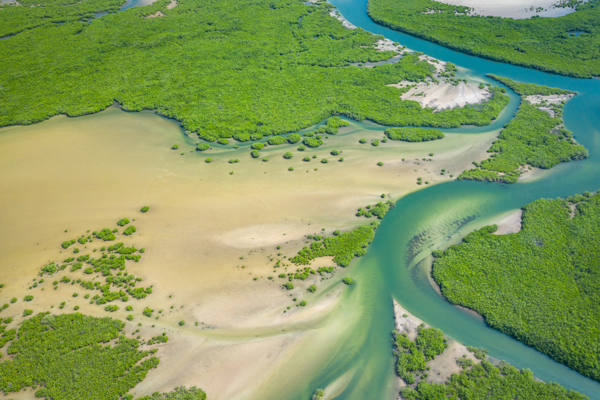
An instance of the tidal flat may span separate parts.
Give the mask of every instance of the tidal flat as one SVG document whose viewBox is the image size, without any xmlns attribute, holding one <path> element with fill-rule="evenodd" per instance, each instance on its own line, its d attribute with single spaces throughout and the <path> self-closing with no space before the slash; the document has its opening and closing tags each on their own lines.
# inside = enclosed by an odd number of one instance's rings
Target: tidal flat
<svg viewBox="0 0 600 400">
<path fill-rule="evenodd" d="M 359 317 L 360 299 L 339 281 L 353 270 L 337 268 L 334 277 L 322 281 L 312 276 L 289 291 L 281 288 L 282 280 L 266 278 L 274 273 L 272 257 L 291 257 L 305 245 L 305 234 L 331 235 L 335 228 L 344 231 L 371 221 L 354 216 L 358 208 L 381 201 L 381 195 L 393 200 L 428 185 L 417 185 L 418 176 L 431 185 L 448 181 L 470 166 L 472 160 L 483 160 L 498 130 L 477 134 L 447 134 L 444 139 L 432 142 L 412 143 L 389 141 L 373 146 L 370 141 L 384 138 L 384 127 L 352 121 L 336 135 L 328 135 L 321 147 L 298 152 L 297 145 L 266 146 L 258 160 L 250 157 L 250 143 L 211 144 L 212 150 L 195 151 L 197 140 L 186 136 L 177 123 L 150 112 L 128 113 L 112 107 L 100 113 L 77 118 L 57 117 L 33 126 L 0 128 L 0 263 L 3 267 L 3 297 L 35 295 L 27 308 L 39 311 L 71 311 L 76 304 L 85 315 L 106 316 L 105 308 L 90 304 L 81 297 L 72 298 L 73 289 L 60 286 L 58 290 L 27 289 L 43 265 L 70 256 L 71 251 L 60 248 L 60 243 L 90 231 L 114 225 L 122 217 L 135 218 L 136 234 L 120 241 L 147 249 L 141 261 L 127 268 L 155 290 L 145 300 L 127 302 L 135 307 L 133 324 L 144 334 L 168 333 L 171 340 L 160 348 L 161 365 L 131 391 L 138 397 L 182 385 L 203 387 L 212 399 L 270 398 L 300 390 L 306 383 L 294 377 L 311 371 L 337 349 L 332 344 L 348 334 L 345 327 Z M 165 311 L 159 319 L 142 316 L 143 307 Z M 19 316 L 25 307 L 21 301 L 2 314 Z M 329 257 L 313 262 L 313 268 L 332 265 Z M 127 314 L 123 308 L 109 315 L 124 320 Z M 295 307 L 292 297 L 309 302 L 306 307 Z M 317 284 L 317 293 L 305 291 L 310 284 Z M 103 244 L 96 242 L 87 245 L 88 251 Z M 32 399 L 33 390 L 18 394 Z M 289 160 L 282 157 L 287 150 L 294 155 Z M 147 214 L 139 211 L 146 204 L 151 208 Z M 63 300 L 67 302 L 64 310 L 56 309 Z M 333 148 L 342 153 L 332 157 Z M 285 273 L 297 268 L 291 264 Z"/>
</svg>

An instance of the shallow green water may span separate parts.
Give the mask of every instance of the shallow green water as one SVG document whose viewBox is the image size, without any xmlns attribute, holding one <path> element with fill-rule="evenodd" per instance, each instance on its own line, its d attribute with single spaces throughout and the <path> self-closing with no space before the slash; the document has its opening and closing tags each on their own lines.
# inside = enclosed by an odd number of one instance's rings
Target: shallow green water
<svg viewBox="0 0 600 400">
<path fill-rule="evenodd" d="M 346 372 L 356 370 L 352 380 L 339 399 L 395 399 L 393 361 L 390 334 L 393 328 L 392 296 L 415 315 L 464 344 L 485 347 L 493 358 L 505 360 L 519 368 L 529 368 L 541 380 L 558 382 L 565 387 L 579 391 L 595 399 L 600 399 L 600 384 L 581 375 L 535 350 L 490 328 L 480 319 L 451 305 L 435 292 L 428 280 L 431 249 L 457 240 L 466 233 L 489 223 L 503 213 L 516 209 L 539 198 L 554 198 L 600 189 L 600 80 L 577 80 L 494 62 L 458 53 L 434 44 L 399 33 L 375 24 L 366 13 L 366 0 L 332 0 L 342 15 L 353 24 L 444 61 L 449 61 L 469 70 L 460 72 L 464 75 L 483 79 L 485 74 L 492 73 L 521 81 L 576 90 L 580 94 L 564 107 L 565 126 L 574 132 L 576 139 L 591 151 L 587 160 L 562 164 L 536 178 L 511 185 L 492 183 L 453 181 L 418 191 L 399 200 L 396 207 L 383 221 L 367 254 L 354 265 L 350 274 L 358 283 L 344 299 L 348 307 L 356 307 L 363 317 L 356 326 L 348 326 L 350 333 L 343 343 L 335 344 L 342 349 L 308 381 L 306 393 L 298 394 L 297 399 L 305 399 L 308 392 L 328 385 Z M 500 127 L 511 118 L 518 105 L 518 98 L 512 93 L 510 106 L 491 127 L 475 128 L 468 127 L 447 131 L 478 133 Z M 362 123 L 364 129 L 382 129 L 373 124 Z"/>
</svg>

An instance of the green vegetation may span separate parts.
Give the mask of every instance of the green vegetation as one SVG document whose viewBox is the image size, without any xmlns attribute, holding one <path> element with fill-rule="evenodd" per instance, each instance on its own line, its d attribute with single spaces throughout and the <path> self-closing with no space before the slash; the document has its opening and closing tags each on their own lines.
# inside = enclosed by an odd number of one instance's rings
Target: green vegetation
<svg viewBox="0 0 600 400">
<path fill-rule="evenodd" d="M 305 145 L 312 148 L 316 148 L 323 144 L 323 142 L 320 136 L 316 135 L 317 136 L 309 137 L 305 137 L 303 140 L 304 145 Z"/>
<path fill-rule="evenodd" d="M 299 302 L 298 305 L 298 306 L 303 307 L 307 305 L 307 302 L 303 300 Z"/>
<path fill-rule="evenodd" d="M 417 336 L 414 342 L 409 340 L 405 333 L 400 334 L 393 332 L 395 352 L 397 359 L 396 367 L 399 375 L 409 386 L 401 389 L 400 394 L 403 399 L 410 400 L 476 399 L 503 400 L 508 398 L 533 399 L 589 400 L 586 396 L 570 390 L 566 390 L 556 383 L 544 383 L 534 379 L 532 372 L 526 369 L 520 371 L 503 361 L 496 366 L 485 360 L 485 350 L 477 349 L 482 355 L 480 364 L 476 364 L 464 354 L 455 361 L 462 368 L 459 374 L 452 374 L 445 383 L 441 384 L 428 382 L 428 367 L 426 363 L 444 352 L 447 345 L 442 333 L 439 329 L 427 328 L 422 325 L 417 328 Z"/>
<path fill-rule="evenodd" d="M 67 241 L 64 241 L 61 245 L 63 249 L 66 249 L 72 245 L 76 243 L 76 240 L 71 240 Z"/>
<path fill-rule="evenodd" d="M 314 285 L 311 285 L 307 290 L 312 293 L 314 293 L 317 289 L 318 288 Z"/>
<path fill-rule="evenodd" d="M 154 393 L 150 396 L 146 396 L 135 399 L 137 400 L 162 400 L 166 399 L 171 400 L 206 400 L 207 397 L 205 392 L 195 387 L 188 388 L 187 390 L 184 386 L 177 388 L 170 392 L 166 393 Z M 133 396 L 129 395 L 123 396 L 123 400 L 133 400 Z M 127 396 L 132 396 L 128 399 Z"/>
<path fill-rule="evenodd" d="M 106 228 L 98 232 L 94 232 L 95 237 L 104 241 L 111 241 L 116 239 L 116 237 L 110 229 Z"/>
<path fill-rule="evenodd" d="M 444 134 L 440 131 L 435 129 L 413 128 L 390 128 L 385 131 L 385 135 L 391 140 L 395 140 L 411 142 L 420 142 L 425 141 L 436 140 L 444 138 Z"/>
<path fill-rule="evenodd" d="M 371 144 L 372 146 L 377 147 L 379 145 L 380 141 L 377 139 L 373 140 L 372 139 Z"/>
<path fill-rule="evenodd" d="M 144 206 L 139 210 L 143 213 L 145 213 L 149 211 L 149 207 L 148 206 Z"/>
<path fill-rule="evenodd" d="M 257 150 L 262 150 L 264 147 L 265 146 L 264 143 L 258 142 L 257 143 L 253 143 L 251 146 L 252 149 Z"/>
<path fill-rule="evenodd" d="M 136 230 L 135 226 L 131 225 L 130 224 L 123 232 L 123 234 L 127 235 L 131 235 L 136 232 Z"/>
<path fill-rule="evenodd" d="M 333 262 L 342 267 L 348 266 L 352 258 L 361 256 L 366 254 L 366 247 L 370 244 L 374 237 L 374 231 L 377 225 L 374 223 L 370 225 L 359 227 L 351 231 L 342 233 L 337 236 L 324 238 L 323 241 L 313 241 L 309 247 L 304 247 L 296 256 L 289 258 L 292 263 L 303 265 L 309 265 L 310 261 L 318 257 L 329 256 L 333 256 Z"/>
<path fill-rule="evenodd" d="M 407 400 L 454 399 L 473 399 L 502 400 L 507 398 L 530 399 L 577 400 L 589 400 L 588 397 L 574 391 L 568 391 L 556 383 L 546 383 L 536 380 L 530 370 L 524 369 L 520 371 L 503 361 L 497 367 L 487 361 L 482 361 L 481 364 L 476 365 L 469 369 L 464 369 L 458 374 L 453 374 L 444 385 L 421 381 L 415 389 L 405 388 L 401 390 L 402 397 Z"/>
<path fill-rule="evenodd" d="M 178 144 L 174 144 L 172 147 L 173 150 L 177 150 L 179 148 Z"/>
<path fill-rule="evenodd" d="M 367 218 L 372 218 L 370 217 L 375 216 L 379 219 L 383 219 L 389 210 L 395 208 L 395 203 L 389 199 L 386 203 L 379 202 L 375 205 L 371 206 L 366 206 L 366 210 L 361 207 L 358 210 L 356 214 L 357 217 L 363 216 Z"/>
<path fill-rule="evenodd" d="M 206 143 L 199 143 L 197 146 L 196 150 L 199 151 L 206 151 L 210 149 L 212 147 Z"/>
<path fill-rule="evenodd" d="M 138 351 L 139 342 L 134 339 L 127 339 L 121 335 L 125 323 L 109 318 L 97 318 L 84 316 L 78 313 L 58 315 L 54 316 L 48 313 L 41 313 L 36 316 L 23 322 L 19 328 L 17 338 L 12 341 L 7 351 L 10 358 L 0 363 L 0 389 L 6 393 L 17 392 L 26 387 L 38 388 L 34 396 L 59 400 L 66 400 L 88 398 L 112 400 L 120 397 L 144 378 L 149 369 L 157 367 L 159 360 L 155 357 L 149 357 L 154 351 Z M 115 345 L 104 345 L 116 339 Z"/>
<path fill-rule="evenodd" d="M 452 303 L 467 307 L 481 314 L 490 326 L 519 340 L 588 377 L 600 381 L 600 353 L 593 350 L 600 346 L 600 272 L 597 261 L 600 256 L 597 240 L 600 234 L 600 195 L 590 196 L 576 196 L 566 199 L 538 200 L 523 207 L 522 228 L 518 233 L 503 235 L 492 235 L 498 226 L 485 227 L 466 236 L 463 243 L 437 253 L 432 272 L 433 277 L 439 285 L 444 296 Z"/>
<path fill-rule="evenodd" d="M 359 143 L 364 144 L 367 142 L 365 138 L 361 138 L 360 140 L 359 138 Z"/>
<path fill-rule="evenodd" d="M 293 156 L 294 155 L 290 152 L 285 152 L 283 156 L 283 158 L 287 159 L 291 159 Z"/>
<path fill-rule="evenodd" d="M 463 172 L 457 179 L 466 179 L 492 181 L 510 183 L 515 183 L 528 165 L 544 169 L 548 169 L 562 162 L 582 159 L 588 157 L 588 150 L 575 142 L 572 138 L 572 133 L 564 128 L 562 124 L 562 108 L 566 101 L 558 104 L 544 103 L 540 104 L 550 109 L 554 113 L 554 117 L 547 112 L 531 104 L 527 100 L 523 100 L 514 118 L 507 124 L 489 150 L 491 157 L 479 163 L 473 162 L 476 168 Z M 531 94 L 537 91 L 544 93 L 562 90 L 535 85 L 522 84 L 504 79 L 503 82 L 511 85 L 517 91 Z"/>
<path fill-rule="evenodd" d="M 288 282 L 283 286 L 288 290 L 290 290 L 294 288 L 294 286 L 292 282 Z"/>
<path fill-rule="evenodd" d="M 228 140 L 224 138 L 221 138 L 216 142 L 222 145 L 226 145 L 230 142 Z"/>
<path fill-rule="evenodd" d="M 563 94 L 576 94 L 576 92 L 571 91 L 558 88 L 549 87 L 541 85 L 526 83 L 515 81 L 509 78 L 502 77 L 491 74 L 486 75 L 504 84 L 510 88 L 518 94 L 522 96 L 536 95 L 540 95 L 544 96 L 556 94 L 558 95 Z"/>
<path fill-rule="evenodd" d="M 342 23 L 329 15 L 332 5 L 325 3 L 306 5 L 299 1 L 279 0 L 226 1 L 180 0 L 172 10 L 165 7 L 171 0 L 159 0 L 153 4 L 103 16 L 88 23 L 97 10 L 113 10 L 124 0 L 89 0 L 80 4 L 70 0 L 35 0 L 52 7 L 28 7 L 34 0 L 26 0 L 21 6 L 3 5 L 0 15 L 0 36 L 21 32 L 0 43 L 2 98 L 0 105 L 0 126 L 35 123 L 61 113 L 72 117 L 101 111 L 117 101 L 124 110 L 135 111 L 154 108 L 160 114 L 180 121 L 184 129 L 207 141 L 230 137 L 240 141 L 257 140 L 265 136 L 295 131 L 316 124 L 333 115 L 342 115 L 359 120 L 367 119 L 390 126 L 433 126 L 456 127 L 462 124 L 487 125 L 499 112 L 493 101 L 477 110 L 465 109 L 446 110 L 435 113 L 413 101 L 403 101 L 399 96 L 403 90 L 385 85 L 405 80 L 417 82 L 433 75 L 434 66 L 409 53 L 398 62 L 371 68 L 351 67 L 350 63 L 383 61 L 395 55 L 390 51 L 379 52 L 373 46 L 381 37 L 360 29 L 345 29 Z M 142 18 L 161 10 L 165 18 Z M 52 60 L 53 67 L 48 69 L 47 60 Z M 44 85 L 39 84 L 40 76 L 44 76 Z M 178 59 L 177 64 L 164 61 Z"/>
<path fill-rule="evenodd" d="M 339 128 L 349 126 L 349 122 L 344 120 L 337 116 L 335 116 L 328 119 L 325 125 L 320 126 L 317 131 L 319 133 L 325 133 L 334 135 L 339 133 Z"/>
<path fill-rule="evenodd" d="M 251 150 L 251 154 L 250 152 L 252 158 L 256 158 L 260 157 L 260 154 L 258 150 L 253 150 L 252 152 Z"/>
<path fill-rule="evenodd" d="M 103 309 L 108 312 L 113 312 L 118 311 L 119 307 L 116 305 L 108 305 Z"/>
<path fill-rule="evenodd" d="M 28 302 L 32 300 L 33 300 L 33 296 L 31 295 L 27 295 L 24 297 L 24 301 Z"/>
<path fill-rule="evenodd" d="M 178 322 L 179 326 L 181 326 L 185 325 L 185 321 L 183 320 L 182 320 Z"/>
<path fill-rule="evenodd" d="M 129 219 L 125 218 L 121 219 L 117 222 L 117 225 L 122 226 L 124 226 L 130 223 Z"/>
<path fill-rule="evenodd" d="M 399 334 L 393 331 L 395 351 L 394 352 L 397 358 L 396 369 L 397 373 L 406 383 L 410 385 L 414 383 L 416 379 L 414 374 L 422 372 L 426 370 L 426 362 L 434 359 L 436 355 L 441 355 L 447 346 L 446 339 L 443 338 L 443 334 L 441 330 L 434 328 L 426 328 L 422 325 L 417 328 L 418 333 L 414 342 L 410 341 L 405 334 Z"/>
<path fill-rule="evenodd" d="M 312 397 L 312 400 L 320 400 L 323 398 L 324 394 L 324 390 L 319 388 L 318 390 L 317 388 Z"/>
<path fill-rule="evenodd" d="M 208 157 L 210 158 L 206 158 L 205 161 L 205 163 L 211 163 L 212 162 L 212 158 Z"/>
<path fill-rule="evenodd" d="M 545 18 L 517 19 L 475 15 L 470 15 L 470 7 L 450 5 L 431 0 L 371 0 L 368 4 L 369 15 L 377 22 L 393 29 L 405 32 L 462 52 L 490 59 L 575 77 L 587 78 L 600 75 L 600 2 L 596 0 L 576 5 L 576 12 L 557 18 Z M 569 32 L 583 32 L 578 36 L 571 36 Z"/>
<path fill-rule="evenodd" d="M 354 284 L 354 280 L 353 279 L 349 277 L 345 277 L 344 279 L 343 277 L 343 283 L 347 285 L 351 285 Z"/>
<path fill-rule="evenodd" d="M 143 310 L 143 315 L 147 317 L 151 317 L 153 312 L 154 312 L 154 310 L 147 307 Z"/>
</svg>

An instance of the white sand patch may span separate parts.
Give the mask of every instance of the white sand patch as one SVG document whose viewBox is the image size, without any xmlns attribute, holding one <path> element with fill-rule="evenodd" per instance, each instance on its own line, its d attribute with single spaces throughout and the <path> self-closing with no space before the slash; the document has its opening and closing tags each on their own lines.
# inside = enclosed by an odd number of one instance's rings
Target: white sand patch
<svg viewBox="0 0 600 400">
<path fill-rule="evenodd" d="M 505 17 L 516 19 L 526 19 L 536 15 L 544 17 L 559 17 L 573 12 L 574 8 L 561 8 L 555 6 L 560 0 L 529 0 L 525 1 L 517 0 L 506 0 L 502 1 L 492 0 L 444 0 L 443 3 L 454 5 L 472 7 L 471 15 L 475 14 L 479 15 Z"/>
<path fill-rule="evenodd" d="M 516 233 L 520 231 L 522 226 L 521 225 L 522 210 L 520 209 L 511 213 L 505 217 L 500 220 L 497 224 L 498 228 L 496 232 L 493 233 L 496 235 L 502 235 L 510 233 Z"/>
<path fill-rule="evenodd" d="M 380 40 L 375 43 L 375 48 L 379 51 L 393 51 L 399 54 L 403 54 L 405 48 L 397 42 L 393 42 L 392 40 L 386 38 Z"/>
<path fill-rule="evenodd" d="M 475 104 L 480 103 L 492 97 L 487 88 L 479 89 L 477 85 L 471 84 L 466 84 L 462 82 L 455 86 L 450 83 L 441 82 L 437 84 L 430 82 L 421 82 L 416 84 L 413 82 L 404 81 L 390 86 L 401 88 L 411 85 L 412 86 L 417 85 L 401 95 L 402 100 L 411 100 L 419 102 L 422 107 L 430 107 L 439 110 L 457 107 L 461 107 L 467 104 Z"/>
<path fill-rule="evenodd" d="M 236 229 L 216 237 L 216 239 L 229 246 L 236 248 L 253 248 L 280 244 L 287 241 L 301 239 L 306 233 L 306 225 L 298 223 L 281 223 L 277 224 L 260 224 Z"/>
<path fill-rule="evenodd" d="M 575 96 L 574 94 L 564 94 L 560 95 L 550 95 L 546 96 L 538 95 L 526 96 L 524 99 L 541 110 L 548 112 L 550 116 L 554 118 L 555 114 L 554 110 L 550 107 L 546 107 L 545 105 L 554 104 L 559 104 L 567 101 L 571 98 Z"/>
<path fill-rule="evenodd" d="M 177 4 L 176 0 L 172 0 L 171 3 L 166 6 L 167 9 L 172 9 L 177 6 Z"/>
<path fill-rule="evenodd" d="M 343 26 L 349 29 L 356 29 L 356 26 L 347 21 L 346 19 L 341 16 L 338 11 L 332 10 L 329 15 L 337 19 L 342 22 Z"/>
</svg>

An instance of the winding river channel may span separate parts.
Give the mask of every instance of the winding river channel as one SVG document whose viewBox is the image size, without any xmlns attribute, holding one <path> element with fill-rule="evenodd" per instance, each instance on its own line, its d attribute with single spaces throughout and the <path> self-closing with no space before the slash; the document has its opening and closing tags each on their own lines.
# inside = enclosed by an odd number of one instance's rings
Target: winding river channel
<svg viewBox="0 0 600 400">
<path fill-rule="evenodd" d="M 565 163 L 531 178 L 512 185 L 493 183 L 455 181 L 420 190 L 400 199 L 396 208 L 385 217 L 368 252 L 353 268 L 353 275 L 362 283 L 355 288 L 358 293 L 347 293 L 346 306 L 359 308 L 362 316 L 357 326 L 351 326 L 343 342 L 334 344 L 337 348 L 336 356 L 316 373 L 309 387 L 326 387 L 344 376 L 352 376 L 351 381 L 339 399 L 395 399 L 392 350 L 390 336 L 393 326 L 391 297 L 395 298 L 410 312 L 464 344 L 485 347 L 493 358 L 505 360 L 518 368 L 529 368 L 541 380 L 552 381 L 585 394 L 594 399 L 600 399 L 600 384 L 581 375 L 535 350 L 487 326 L 483 320 L 450 304 L 434 290 L 429 282 L 430 250 L 456 242 L 468 232 L 498 220 L 505 214 L 537 199 L 562 197 L 600 189 L 600 79 L 575 79 L 495 62 L 459 53 L 435 44 L 388 29 L 373 22 L 366 13 L 367 0 L 329 0 L 350 23 L 430 56 L 462 66 L 461 74 L 481 78 L 491 73 L 521 81 L 573 90 L 580 93 L 563 108 L 566 128 L 572 130 L 577 140 L 590 150 L 590 157 L 583 161 Z M 494 125 L 501 126 L 511 119 L 518 104 L 518 99 L 513 92 L 509 108 Z M 482 129 L 466 127 L 452 131 L 478 133 Z"/>
<path fill-rule="evenodd" d="M 293 378 L 306 386 L 300 391 L 290 388 L 273 395 L 270 391 L 262 398 L 307 400 L 316 388 L 337 387 L 341 393 L 336 399 L 394 399 L 398 396 L 390 332 L 394 329 L 392 298 L 397 300 L 414 315 L 465 345 L 484 347 L 494 359 L 504 360 L 518 368 L 529 368 L 538 379 L 552 381 L 585 394 L 592 399 L 600 399 L 600 383 L 587 378 L 533 349 L 487 326 L 481 318 L 448 303 L 430 284 L 431 250 L 459 242 L 462 237 L 473 230 L 498 221 L 505 215 L 539 198 L 556 198 L 600 189 L 600 79 L 575 79 L 495 62 L 459 53 L 435 44 L 393 31 L 373 22 L 367 14 L 367 0 L 329 0 L 350 23 L 438 59 L 455 63 L 459 68 L 458 76 L 490 81 L 484 76 L 491 73 L 521 81 L 573 90 L 580 93 L 563 107 L 566 128 L 574 132 L 575 139 L 590 151 L 590 157 L 582 161 L 564 163 L 511 185 L 468 181 L 453 181 L 424 188 L 401 198 L 383 220 L 367 253 L 344 272 L 358 282 L 343 291 L 340 303 L 329 318 L 337 321 L 344 328 L 338 339 L 330 343 L 333 356 L 309 373 L 301 372 Z M 477 134 L 500 128 L 513 118 L 519 103 L 519 97 L 509 89 L 510 105 L 491 126 L 444 130 L 450 132 Z M 151 0 L 129 0 L 122 9 L 150 4 Z M 364 129 L 382 129 L 371 122 L 355 123 Z"/>
</svg>

